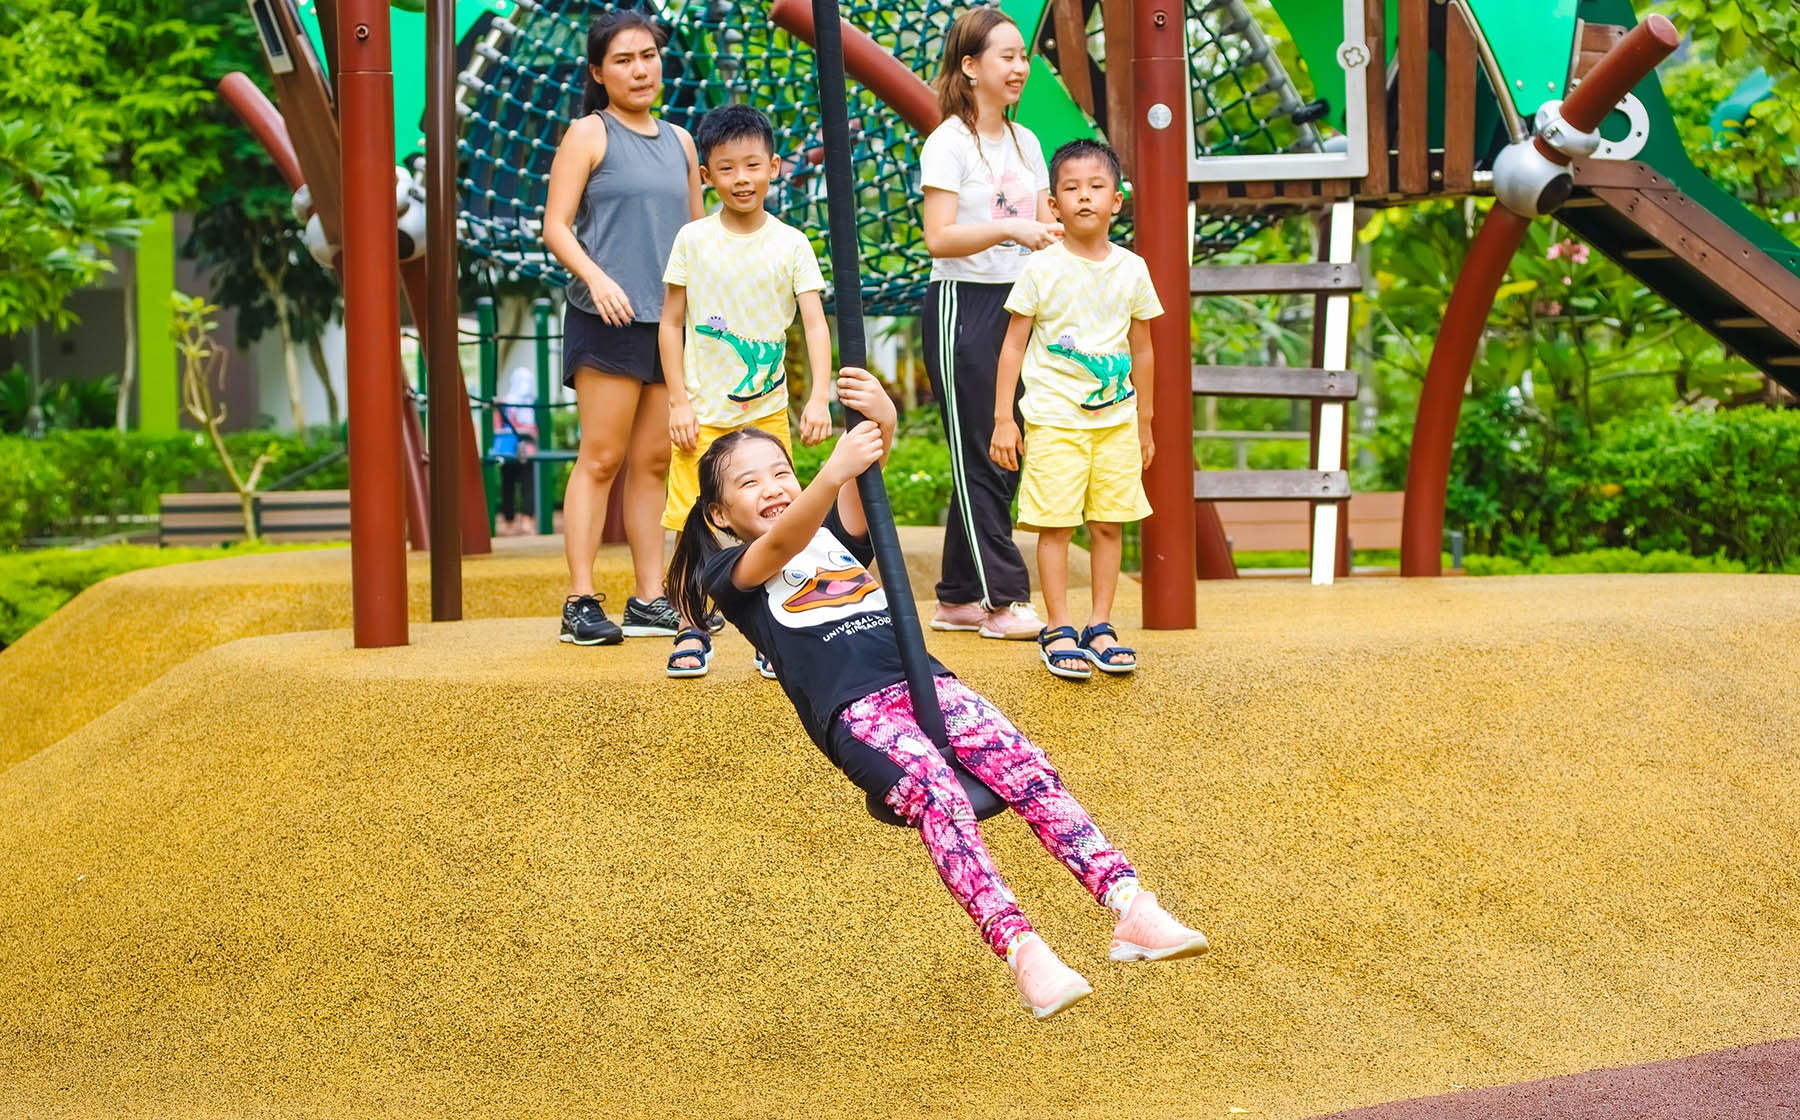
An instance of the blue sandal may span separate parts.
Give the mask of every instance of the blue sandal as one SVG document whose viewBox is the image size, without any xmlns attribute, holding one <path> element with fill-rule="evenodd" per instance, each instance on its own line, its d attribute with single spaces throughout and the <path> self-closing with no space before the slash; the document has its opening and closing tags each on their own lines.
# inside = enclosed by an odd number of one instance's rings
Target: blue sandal
<svg viewBox="0 0 1800 1120">
<path fill-rule="evenodd" d="M 1078 635 L 1072 626 L 1061 626 L 1054 628 L 1047 627 L 1041 630 L 1037 638 L 1042 659 L 1050 673 L 1062 678 L 1074 680 L 1087 680 L 1092 674 L 1088 652 L 1082 649 L 1052 650 L 1048 648 L 1051 642 L 1063 639 L 1078 641 Z"/>
<path fill-rule="evenodd" d="M 705 676 L 709 669 L 713 653 L 712 638 L 707 632 L 694 628 L 680 630 L 673 641 L 678 648 L 683 642 L 696 640 L 700 642 L 700 649 L 677 649 L 668 656 L 667 675 L 672 678 L 692 678 Z M 677 666 L 677 661 L 696 657 L 700 662 L 698 666 Z"/>
<path fill-rule="evenodd" d="M 1092 645 L 1094 637 L 1103 636 L 1113 638 L 1116 643 L 1118 638 L 1117 632 L 1110 623 L 1104 622 L 1083 629 L 1078 640 L 1082 654 L 1097 668 L 1106 673 L 1117 675 L 1129 674 L 1137 667 L 1135 650 L 1117 644 L 1103 651 L 1094 649 Z M 1123 662 L 1116 659 L 1121 657 L 1131 659 Z"/>
</svg>

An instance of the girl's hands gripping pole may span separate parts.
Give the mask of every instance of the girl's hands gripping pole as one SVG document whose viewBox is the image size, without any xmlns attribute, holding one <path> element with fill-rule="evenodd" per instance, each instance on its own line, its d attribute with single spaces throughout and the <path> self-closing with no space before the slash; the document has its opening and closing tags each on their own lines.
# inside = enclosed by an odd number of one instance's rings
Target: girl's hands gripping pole
<svg viewBox="0 0 1800 1120">
<path fill-rule="evenodd" d="M 894 439 L 897 417 L 895 406 L 878 380 L 866 370 L 856 367 L 844 367 L 838 372 L 837 397 L 845 407 L 861 414 L 866 419 L 840 438 L 837 451 L 842 451 L 847 443 L 863 441 L 865 429 L 875 432 L 880 445 L 875 458 L 866 462 L 841 485 L 837 501 L 839 515 L 846 531 L 857 537 L 867 536 L 867 520 L 855 482 L 856 477 L 873 462 L 885 462 Z M 860 449 L 854 453 L 860 456 L 865 451 Z"/>
<path fill-rule="evenodd" d="M 865 369 L 854 367 L 843 367 L 838 373 L 837 394 L 840 403 L 878 425 L 890 450 L 897 421 L 897 413 L 892 400 L 875 376 Z"/>
</svg>

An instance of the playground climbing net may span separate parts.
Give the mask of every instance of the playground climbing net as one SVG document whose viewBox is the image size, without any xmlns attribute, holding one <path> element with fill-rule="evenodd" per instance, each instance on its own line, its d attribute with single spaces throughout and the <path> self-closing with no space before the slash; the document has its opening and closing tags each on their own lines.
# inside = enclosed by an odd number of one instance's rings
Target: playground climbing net
<svg viewBox="0 0 1800 1120">
<path fill-rule="evenodd" d="M 519 0 L 512 14 L 489 21 L 462 76 L 462 219 L 467 248 L 508 276 L 561 285 L 567 275 L 542 244 L 541 220 L 556 143 L 581 106 L 587 27 L 613 5 L 579 0 Z M 769 196 L 772 211 L 813 238 L 823 257 L 826 211 L 812 49 L 771 24 L 766 3 L 723 0 L 639 3 L 669 29 L 662 114 L 691 131 L 707 109 L 734 102 L 755 105 L 771 117 L 783 166 Z M 1187 0 L 1191 71 L 1196 89 L 1197 150 L 1210 153 L 1266 152 L 1317 147 L 1317 133 L 1293 120 L 1302 103 L 1244 0 Z M 849 108 L 865 306 L 873 315 L 916 312 L 929 267 L 920 229 L 916 180 L 920 137 L 870 93 L 852 81 Z M 950 22 L 968 5 L 944 0 L 842 0 L 842 14 L 917 74 L 934 72 Z M 1196 257 L 1229 249 L 1265 222 L 1254 214 L 1220 214 L 1196 220 Z"/>
</svg>

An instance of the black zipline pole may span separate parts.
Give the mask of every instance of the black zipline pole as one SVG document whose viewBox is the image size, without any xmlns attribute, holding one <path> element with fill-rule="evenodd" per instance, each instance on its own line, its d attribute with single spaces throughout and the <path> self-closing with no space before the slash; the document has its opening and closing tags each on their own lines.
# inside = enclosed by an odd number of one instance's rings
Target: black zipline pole
<svg viewBox="0 0 1800 1120">
<path fill-rule="evenodd" d="M 841 365 L 863 367 L 867 358 L 860 288 L 860 264 L 839 8 L 836 0 L 813 0 L 817 86 L 822 120 L 829 223 L 829 243 Z M 941 752 L 949 751 L 942 711 L 936 698 L 934 679 L 879 463 L 860 474 L 856 484 L 866 516 L 880 578 L 885 590 L 917 723 Z M 864 417 L 846 408 L 846 429 L 854 426 Z"/>
</svg>

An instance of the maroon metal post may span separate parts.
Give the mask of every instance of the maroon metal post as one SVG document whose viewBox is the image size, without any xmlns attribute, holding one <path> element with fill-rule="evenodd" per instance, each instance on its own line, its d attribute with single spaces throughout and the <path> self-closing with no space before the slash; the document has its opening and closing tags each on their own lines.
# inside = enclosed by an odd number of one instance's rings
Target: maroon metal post
<svg viewBox="0 0 1800 1120">
<path fill-rule="evenodd" d="M 868 36 L 845 20 L 839 20 L 845 70 L 924 137 L 941 122 L 941 112 L 936 93 L 902 63 Z M 776 0 L 770 9 L 770 21 L 809 44 L 817 45 L 816 31 L 810 0 Z"/>
<path fill-rule="evenodd" d="M 462 618 L 462 527 L 461 523 L 462 415 L 468 407 L 457 351 L 457 316 L 456 167 L 454 102 L 455 62 L 455 0 L 430 0 L 426 13 L 427 64 L 426 151 L 426 241 L 427 291 L 422 326 L 425 336 L 429 432 L 431 610 L 433 621 L 454 621 Z"/>
<path fill-rule="evenodd" d="M 1488 211 L 1454 287 L 1428 367 L 1417 410 L 1406 485 L 1401 548 L 1401 574 L 1407 576 L 1438 576 L 1442 574 L 1442 541 L 1447 485 L 1463 389 L 1499 287 L 1532 219 L 1495 202 Z M 1560 115 L 1575 131 L 1594 130 L 1620 100 L 1679 45 L 1680 34 L 1667 18 L 1653 14 L 1613 46 L 1563 102 Z M 1546 159 L 1567 166 L 1571 159 L 1538 136 L 1531 143 Z"/>
<path fill-rule="evenodd" d="M 1176 0 L 1136 0 L 1132 5 L 1133 32 L 1132 91 L 1136 132 L 1134 211 L 1137 252 L 1144 258 L 1165 314 L 1150 323 L 1156 370 L 1150 398 L 1139 406 L 1153 406 L 1152 430 L 1157 452 L 1144 481 L 1154 514 L 1142 524 L 1144 626 L 1151 629 L 1187 629 L 1196 626 L 1196 529 L 1192 416 L 1191 282 L 1186 215 L 1188 188 L 1183 99 L 1187 96 L 1183 8 Z"/>
<path fill-rule="evenodd" d="M 402 423 L 398 255 L 393 162 L 393 97 L 388 0 L 344 0 L 340 9 L 339 71 L 343 232 L 342 273 L 345 294 L 354 643 L 359 649 L 408 643 L 403 455 L 395 437 Z"/>
</svg>

